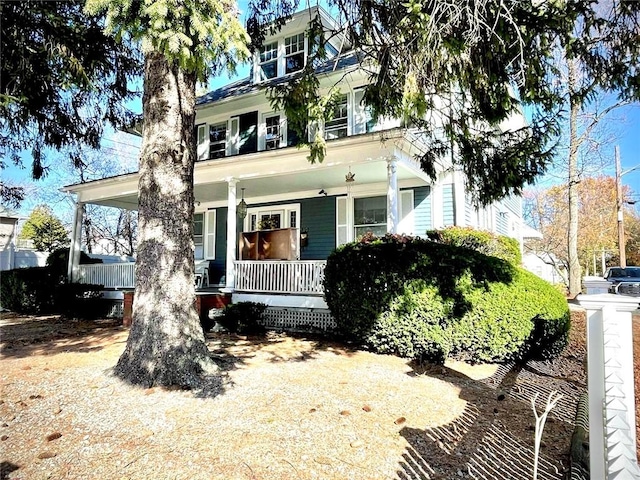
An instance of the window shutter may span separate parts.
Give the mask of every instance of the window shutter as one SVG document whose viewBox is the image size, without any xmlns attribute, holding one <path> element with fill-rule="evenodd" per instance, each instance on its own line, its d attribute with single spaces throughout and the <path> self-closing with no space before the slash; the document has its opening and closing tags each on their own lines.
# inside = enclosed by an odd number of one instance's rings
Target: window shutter
<svg viewBox="0 0 640 480">
<path fill-rule="evenodd" d="M 196 126 L 196 134 L 197 156 L 197 160 L 203 160 L 208 158 L 208 145 L 206 131 L 206 127 L 205 123 L 200 125 Z"/>
<path fill-rule="evenodd" d="M 366 133 L 367 114 L 365 108 L 362 102 L 364 95 L 364 90 L 356 90 L 354 93 L 353 123 L 353 134 L 355 135 L 363 133 Z"/>
<path fill-rule="evenodd" d="M 400 221 L 398 227 L 398 232 L 410 235 L 415 235 L 414 208 L 413 190 L 401 190 L 399 195 L 400 199 Z"/>
<path fill-rule="evenodd" d="M 228 155 L 233 155 L 238 154 L 239 148 L 239 117 L 234 117 L 229 120 L 229 127 L 227 131 L 227 145 Z"/>
<path fill-rule="evenodd" d="M 336 200 L 336 223 L 336 246 L 338 246 L 347 243 L 349 239 L 348 230 L 347 198 L 348 197 L 338 197 Z"/>
<path fill-rule="evenodd" d="M 216 225 L 216 210 L 210 210 L 206 212 L 205 221 L 205 259 L 215 259 L 215 247 Z"/>
</svg>

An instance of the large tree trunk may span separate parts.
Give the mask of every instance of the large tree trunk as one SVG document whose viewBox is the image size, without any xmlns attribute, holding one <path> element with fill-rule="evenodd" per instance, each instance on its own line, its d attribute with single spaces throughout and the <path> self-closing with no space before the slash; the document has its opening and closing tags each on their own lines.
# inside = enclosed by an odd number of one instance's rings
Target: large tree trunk
<svg viewBox="0 0 640 480">
<path fill-rule="evenodd" d="M 195 75 L 186 73 L 175 64 L 169 64 L 163 55 L 154 52 L 146 55 L 143 105 L 144 123 L 140 162 L 139 201 L 139 231 L 136 268 L 136 282 L 132 325 L 126 347 L 115 368 L 115 375 L 131 383 L 142 386 L 175 385 L 192 388 L 200 384 L 202 374 L 212 372 L 215 368 L 206 346 L 203 332 L 195 308 L 193 222 L 193 175 L 195 154 L 192 136 L 195 114 Z"/>
<path fill-rule="evenodd" d="M 578 117 L 580 110 L 580 103 L 574 92 L 576 91 L 575 84 L 578 80 L 578 73 L 576 61 L 570 59 L 568 62 L 568 73 L 569 93 L 570 111 L 569 123 L 570 133 L 569 146 L 568 179 L 569 222 L 568 227 L 568 258 L 569 294 L 572 299 L 581 292 L 581 268 L 578 253 L 578 186 L 579 182 L 578 167 L 577 163 L 578 159 L 579 137 L 578 132 Z"/>
</svg>

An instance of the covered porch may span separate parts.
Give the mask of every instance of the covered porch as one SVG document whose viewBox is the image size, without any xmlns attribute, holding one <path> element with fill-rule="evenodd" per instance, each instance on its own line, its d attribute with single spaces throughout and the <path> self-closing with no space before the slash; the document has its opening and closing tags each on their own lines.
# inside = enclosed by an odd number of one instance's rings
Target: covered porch
<svg viewBox="0 0 640 480">
<path fill-rule="evenodd" d="M 434 191 L 441 187 L 430 180 L 415 161 L 416 141 L 400 129 L 366 134 L 331 141 L 328 145 L 326 158 L 322 164 L 309 164 L 306 151 L 292 147 L 197 162 L 195 166 L 194 179 L 195 211 L 211 221 L 203 229 L 202 261 L 209 261 L 209 279 L 199 287 L 215 288 L 232 295 L 233 301 L 259 301 L 271 306 L 299 308 L 327 308 L 323 298 L 324 269 L 328 253 L 339 244 L 354 240 L 353 209 L 338 210 L 343 205 L 349 205 L 355 197 L 376 194 L 386 197 L 386 231 L 393 233 L 413 233 L 401 226 L 402 214 L 399 196 L 401 188 L 428 186 Z M 133 173 L 65 187 L 66 191 L 76 196 L 76 206 L 68 273 L 71 281 L 103 285 L 107 288 L 119 290 L 133 289 L 135 285 L 135 263 L 79 265 L 83 205 L 93 204 L 137 210 L 138 190 L 138 173 Z M 264 205 L 276 205 L 282 212 L 280 226 L 296 231 L 292 257 L 277 259 L 243 257 L 243 233 L 262 229 L 256 223 L 268 208 Z M 307 225 L 314 225 L 309 231 L 311 248 L 305 248 L 299 240 Z M 442 209 L 433 204 L 430 209 L 435 218 Z M 434 194 L 430 201 L 437 202 L 441 195 Z M 321 215 L 328 213 L 333 216 L 327 220 Z"/>
</svg>

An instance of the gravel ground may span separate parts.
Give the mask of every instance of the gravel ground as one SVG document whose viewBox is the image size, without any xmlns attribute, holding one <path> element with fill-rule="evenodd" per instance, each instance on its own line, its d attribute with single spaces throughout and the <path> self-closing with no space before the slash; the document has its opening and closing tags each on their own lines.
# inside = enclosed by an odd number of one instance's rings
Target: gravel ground
<svg viewBox="0 0 640 480">
<path fill-rule="evenodd" d="M 575 324 L 571 346 L 559 360 L 516 367 L 512 365 L 468 365 L 451 361 L 444 366 L 416 365 L 404 359 L 353 350 L 322 340 L 273 334 L 261 339 L 216 334 L 208 337 L 209 347 L 221 366 L 220 374 L 199 391 L 132 388 L 109 374 L 124 346 L 129 331 L 111 321 L 75 322 L 54 317 L 19 317 L 3 314 L 1 327 L 0 422 L 1 479 L 373 479 L 531 478 L 534 419 L 529 398 L 539 392 L 538 411 L 551 390 L 561 391 L 563 399 L 550 415 L 543 439 L 540 479 L 561 479 L 566 466 L 577 395 L 586 388 L 582 366 L 584 351 L 584 322 Z"/>
</svg>

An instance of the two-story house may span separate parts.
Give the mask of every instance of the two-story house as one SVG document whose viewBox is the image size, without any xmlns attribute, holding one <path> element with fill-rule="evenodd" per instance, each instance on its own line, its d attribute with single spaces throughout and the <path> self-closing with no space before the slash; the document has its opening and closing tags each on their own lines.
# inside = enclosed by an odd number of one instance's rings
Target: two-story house
<svg viewBox="0 0 640 480">
<path fill-rule="evenodd" d="M 195 133 L 198 155 L 194 175 L 195 206 L 194 227 L 195 255 L 201 282 L 231 292 L 234 302 L 246 300 L 261 301 L 272 306 L 311 312 L 327 307 L 322 297 L 322 274 L 326 258 L 334 248 L 369 231 L 379 234 L 390 232 L 423 236 L 427 230 L 451 225 L 472 226 L 521 239 L 521 199 L 509 198 L 485 208 L 475 209 L 466 193 L 462 173 L 444 164 L 439 171 L 437 181 L 432 181 L 420 168 L 415 158 L 420 151 L 419 135 L 392 119 L 373 123 L 361 99 L 368 78 L 344 39 L 337 37 L 329 41 L 329 59 L 316 68 L 323 89 L 339 84 L 341 96 L 332 119 L 319 127 L 326 140 L 326 157 L 322 163 L 310 164 L 307 150 L 297 148 L 298 135 L 289 127 L 284 113 L 272 109 L 263 87 L 296 74 L 308 60 L 306 30 L 310 14 L 307 10 L 295 14 L 277 34 L 267 37 L 254 58 L 250 76 L 198 98 Z M 66 187 L 66 191 L 75 195 L 80 213 L 82 204 L 92 203 L 136 210 L 138 175 L 134 173 Z M 120 279 L 93 272 L 109 266 L 72 266 L 76 280 L 132 288 L 133 269 Z M 332 26 L 333 20 L 321 9 L 317 9 L 324 24 Z M 74 235 L 76 246 L 79 242 L 80 219 Z"/>
</svg>

